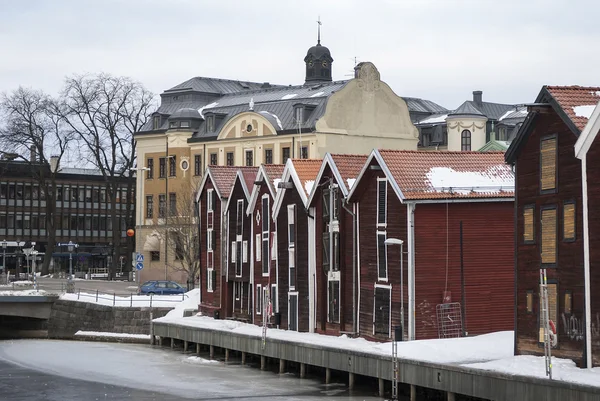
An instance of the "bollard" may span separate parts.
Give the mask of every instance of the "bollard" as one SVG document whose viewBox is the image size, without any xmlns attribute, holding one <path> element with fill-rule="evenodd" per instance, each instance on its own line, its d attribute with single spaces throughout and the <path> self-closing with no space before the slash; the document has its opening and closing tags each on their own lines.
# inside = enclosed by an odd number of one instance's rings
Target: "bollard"
<svg viewBox="0 0 600 401">
<path fill-rule="evenodd" d="M 285 361 L 284 359 L 280 359 L 279 368 L 279 373 L 281 374 L 285 373 Z"/>
<path fill-rule="evenodd" d="M 300 378 L 305 378 L 306 374 L 306 365 L 303 363 L 301 363 L 300 366 Z"/>
<path fill-rule="evenodd" d="M 326 384 L 330 384 L 331 378 L 331 370 L 330 368 L 326 368 L 326 380 L 325 378 Z"/>
</svg>

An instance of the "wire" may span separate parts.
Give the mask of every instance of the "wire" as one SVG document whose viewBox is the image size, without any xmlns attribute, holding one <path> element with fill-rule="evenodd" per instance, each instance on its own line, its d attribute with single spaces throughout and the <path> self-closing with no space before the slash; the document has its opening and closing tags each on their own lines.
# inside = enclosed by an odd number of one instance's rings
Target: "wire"
<svg viewBox="0 0 600 401">
<path fill-rule="evenodd" d="M 448 282 L 448 277 L 449 245 L 449 210 L 448 212 L 449 206 L 448 201 L 447 199 L 446 206 L 446 255 L 445 276 L 445 283 L 444 298 L 446 297 Z"/>
</svg>

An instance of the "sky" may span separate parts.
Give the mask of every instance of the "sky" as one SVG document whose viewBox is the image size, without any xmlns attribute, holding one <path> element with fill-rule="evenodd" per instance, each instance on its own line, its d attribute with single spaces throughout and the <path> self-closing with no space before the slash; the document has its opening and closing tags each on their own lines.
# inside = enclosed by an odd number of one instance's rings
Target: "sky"
<svg viewBox="0 0 600 401">
<path fill-rule="evenodd" d="M 600 76 L 596 73 L 600 60 L 600 29 L 596 20 L 600 10 L 600 2 L 580 0 L 254 0 L 0 0 L 0 92 L 10 91 L 20 86 L 36 88 L 58 96 L 66 75 L 102 72 L 132 77 L 157 94 L 194 76 L 200 76 L 282 84 L 301 84 L 304 80 L 304 57 L 308 48 L 317 43 L 317 18 L 322 20 L 322 44 L 329 48 L 333 57 L 333 79 L 351 79 L 355 60 L 373 62 L 380 71 L 381 78 L 400 96 L 425 98 L 452 110 L 472 97 L 472 90 L 482 90 L 484 101 L 515 104 L 533 102 L 543 85 L 600 85 Z"/>
</svg>

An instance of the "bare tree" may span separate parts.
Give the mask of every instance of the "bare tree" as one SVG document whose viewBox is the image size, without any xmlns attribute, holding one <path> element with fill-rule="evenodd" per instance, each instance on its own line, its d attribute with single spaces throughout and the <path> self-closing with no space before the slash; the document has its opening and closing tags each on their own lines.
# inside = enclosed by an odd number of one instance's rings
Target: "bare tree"
<svg viewBox="0 0 600 401">
<path fill-rule="evenodd" d="M 27 163 L 30 168 L 32 176 L 39 186 L 40 200 L 45 198 L 45 222 L 48 241 L 42 267 L 42 274 L 48 274 L 52 253 L 56 243 L 55 213 L 56 205 L 56 176 L 59 171 L 55 168 L 51 168 L 51 158 L 55 163 L 55 167 L 59 165 L 68 152 L 74 137 L 66 125 L 56 101 L 42 91 L 20 87 L 11 93 L 4 93 L 0 98 L 0 112 L 3 118 L 4 124 L 0 129 L 0 149 L 9 150 L 17 159 Z M 10 152 L 0 150 L 0 154 L 6 155 Z"/>
<path fill-rule="evenodd" d="M 182 272 L 187 276 L 188 284 L 193 285 L 198 277 L 200 270 L 200 260 L 199 256 L 200 248 L 198 233 L 197 205 L 195 200 L 198 183 L 197 179 L 181 185 L 174 198 L 170 198 L 164 206 L 169 208 L 168 213 L 159 210 L 159 216 L 167 215 L 166 221 L 160 217 L 154 220 L 153 233 L 158 236 L 162 242 L 167 241 L 166 248 L 168 254 L 164 256 L 167 261 L 167 267 L 173 271 Z M 169 255 L 173 257 L 172 261 L 167 260 Z"/>
<path fill-rule="evenodd" d="M 76 75 L 66 78 L 63 94 L 64 100 L 63 106 L 65 119 L 80 144 L 81 157 L 100 171 L 104 178 L 108 198 L 111 205 L 112 237 L 112 263 L 109 267 L 111 280 L 115 274 L 116 261 L 118 260 L 122 243 L 122 228 L 116 208 L 117 200 L 125 196 L 127 201 L 119 207 L 125 208 L 124 227 L 133 227 L 134 214 L 135 184 L 133 179 L 136 162 L 134 133 L 138 132 L 147 121 L 154 106 L 154 95 L 142 85 L 126 77 L 116 77 L 105 73 L 95 75 Z M 134 244 L 131 240 L 127 242 L 126 260 L 129 267 Z M 121 193 L 121 185 L 125 178 L 127 183 L 126 194 Z"/>
</svg>

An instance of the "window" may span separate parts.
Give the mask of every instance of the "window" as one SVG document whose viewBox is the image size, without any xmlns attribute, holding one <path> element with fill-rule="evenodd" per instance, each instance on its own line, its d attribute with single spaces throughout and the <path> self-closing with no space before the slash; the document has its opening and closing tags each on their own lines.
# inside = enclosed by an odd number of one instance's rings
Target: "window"
<svg viewBox="0 0 600 401">
<path fill-rule="evenodd" d="M 255 249 L 256 261 L 259 262 L 261 261 L 261 251 L 262 247 L 261 234 L 256 234 L 255 239 Z"/>
<path fill-rule="evenodd" d="M 160 261 L 160 251 L 150 251 L 151 261 Z"/>
<path fill-rule="evenodd" d="M 256 314 L 260 315 L 262 312 L 262 296 L 263 298 L 262 290 L 262 286 L 259 284 L 257 284 L 256 287 Z"/>
<path fill-rule="evenodd" d="M 160 218 L 164 218 L 166 214 L 166 195 L 164 194 L 160 194 L 159 197 L 159 212 L 158 217 Z"/>
<path fill-rule="evenodd" d="M 277 310 L 278 301 L 277 298 L 277 285 L 275 284 L 271 284 L 270 300 L 271 302 L 271 313 L 274 314 Z"/>
<path fill-rule="evenodd" d="M 214 130 L 214 115 L 211 115 L 207 116 L 206 127 L 207 125 L 207 132 L 213 132 Z"/>
<path fill-rule="evenodd" d="M 146 197 L 146 218 L 153 218 L 153 195 L 149 195 L 147 196 Z"/>
<path fill-rule="evenodd" d="M 269 271 L 269 264 L 270 260 L 269 256 L 269 252 L 270 226 L 270 215 L 269 200 L 268 196 L 262 197 L 262 203 L 261 207 L 262 211 L 261 216 L 262 214 L 262 271 L 263 275 L 268 275 Z"/>
<path fill-rule="evenodd" d="M 533 313 L 533 291 L 529 290 L 526 294 L 526 309 L 527 313 Z"/>
<path fill-rule="evenodd" d="M 556 187 L 556 177 L 557 141 L 556 137 L 542 139 L 540 149 L 540 187 L 541 191 L 553 191 Z"/>
<path fill-rule="evenodd" d="M 248 261 L 248 243 L 247 241 L 243 241 L 242 244 L 242 261 L 243 263 L 247 263 Z"/>
<path fill-rule="evenodd" d="M 267 164 L 272 164 L 273 162 L 273 150 L 271 149 L 265 149 L 265 158 L 264 163 Z"/>
<path fill-rule="evenodd" d="M 175 177 L 176 175 L 176 156 L 172 155 L 173 156 L 169 156 L 169 176 L 171 177 Z"/>
<path fill-rule="evenodd" d="M 165 178 L 166 176 L 166 158 L 162 157 L 160 157 L 159 160 L 159 178 Z"/>
<path fill-rule="evenodd" d="M 190 126 L 190 122 L 188 121 L 181 121 L 180 123 L 180 127 L 183 128 L 189 128 Z"/>
<path fill-rule="evenodd" d="M 524 207 L 523 213 L 524 225 L 523 240 L 525 244 L 531 244 L 535 243 L 535 231 L 534 220 L 535 208 L 532 204 Z"/>
<path fill-rule="evenodd" d="M 541 264 L 556 264 L 557 242 L 557 235 L 556 208 L 547 208 L 542 210 L 541 217 Z"/>
<path fill-rule="evenodd" d="M 254 165 L 253 158 L 253 151 L 251 150 L 246 150 L 245 153 L 245 157 L 246 161 L 245 165 L 248 166 L 252 166 Z"/>
<path fill-rule="evenodd" d="M 155 130 L 159 129 L 161 124 L 160 123 L 161 117 L 158 115 L 153 117 L 153 129 Z"/>
<path fill-rule="evenodd" d="M 283 147 L 282 150 L 282 164 L 285 164 L 290 157 L 290 148 L 288 147 Z"/>
<path fill-rule="evenodd" d="M 236 263 L 237 250 L 236 243 L 237 242 L 233 241 L 231 243 L 231 251 L 230 249 L 231 257 L 231 263 L 234 264 Z"/>
<path fill-rule="evenodd" d="M 217 153 L 211 153 L 210 156 L 210 165 L 217 165 Z"/>
<path fill-rule="evenodd" d="M 289 274 L 289 285 L 290 289 L 295 289 L 296 279 L 295 239 L 295 205 L 288 205 L 287 213 L 288 221 L 288 234 Z"/>
<path fill-rule="evenodd" d="M 154 167 L 153 162 L 153 158 L 148 158 L 147 161 L 147 166 L 148 170 L 146 172 L 146 178 L 148 179 L 152 179 L 153 177 L 153 171 Z"/>
<path fill-rule="evenodd" d="M 169 214 L 172 216 L 176 216 L 177 214 L 177 204 L 176 193 L 170 193 L 169 196 Z"/>
<path fill-rule="evenodd" d="M 308 159 L 308 146 L 302 146 L 300 150 L 300 158 L 303 159 Z"/>
<path fill-rule="evenodd" d="M 178 126 L 178 122 L 176 121 L 172 121 L 169 123 L 169 127 L 172 128 L 177 128 Z"/>
<path fill-rule="evenodd" d="M 201 161 L 201 155 L 194 155 L 194 175 L 198 176 L 202 174 Z"/>
<path fill-rule="evenodd" d="M 385 226 L 386 222 L 387 192 L 387 182 L 385 178 L 383 179 L 378 179 L 377 184 L 378 182 L 377 203 L 377 226 Z"/>
<path fill-rule="evenodd" d="M 575 202 L 565 202 L 563 206 L 563 240 L 568 241 L 573 241 L 576 239 L 575 228 L 575 221 L 576 217 L 575 208 Z"/>
<path fill-rule="evenodd" d="M 294 108 L 295 116 L 295 122 L 297 126 L 300 126 L 303 122 L 303 107 L 299 106 L 298 106 Z"/>
<path fill-rule="evenodd" d="M 234 166 L 234 153 L 232 152 L 227 152 L 226 155 L 226 165 L 229 166 Z"/>
<path fill-rule="evenodd" d="M 385 243 L 386 237 L 386 233 L 382 232 L 377 232 L 377 251 L 378 279 L 386 281 L 387 279 L 387 252 Z"/>
<path fill-rule="evenodd" d="M 461 150 L 464 151 L 471 151 L 471 132 L 468 130 L 463 130 L 461 134 Z"/>
</svg>

